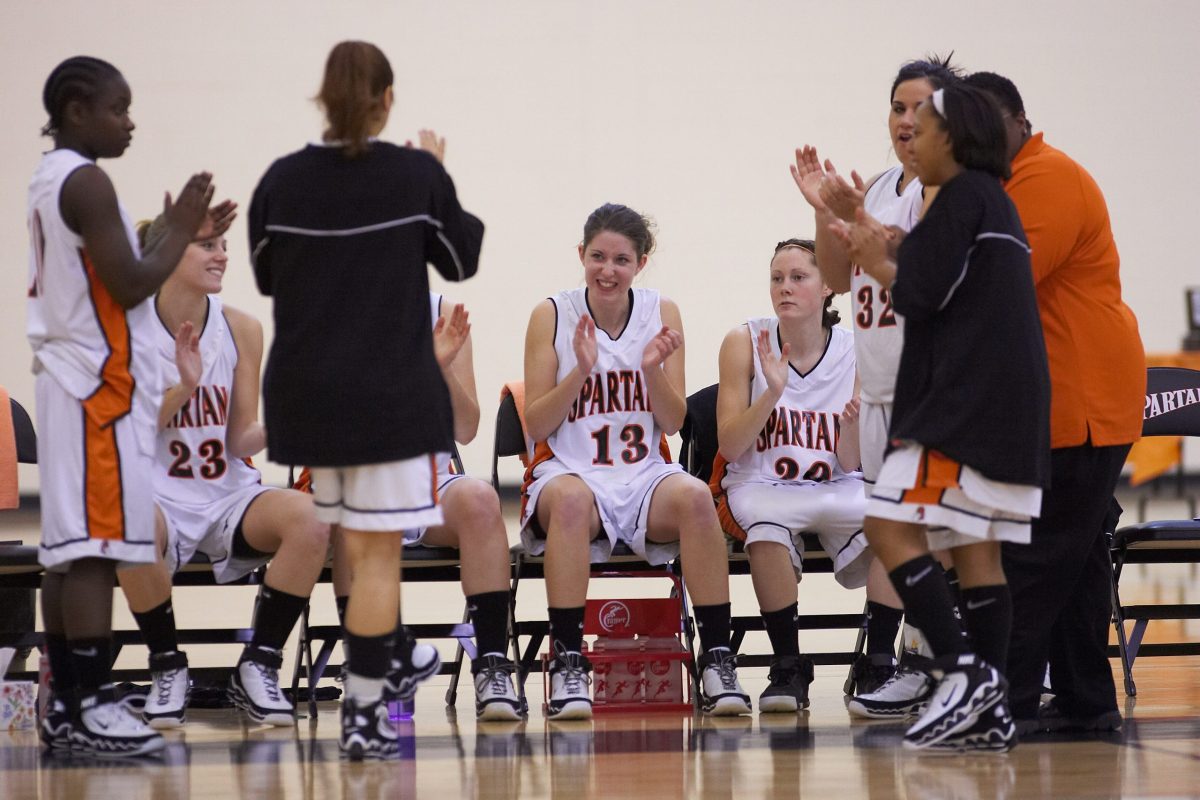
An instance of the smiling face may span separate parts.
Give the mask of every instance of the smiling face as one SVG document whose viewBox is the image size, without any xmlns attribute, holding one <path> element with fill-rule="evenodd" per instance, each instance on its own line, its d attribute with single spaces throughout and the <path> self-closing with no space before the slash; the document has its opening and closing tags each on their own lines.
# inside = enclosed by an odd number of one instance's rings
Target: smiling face
<svg viewBox="0 0 1200 800">
<path fill-rule="evenodd" d="M 611 231 L 601 230 L 588 241 L 579 247 L 580 260 L 585 269 L 585 281 L 590 297 L 603 302 L 611 302 L 623 299 L 631 288 L 633 280 L 646 264 L 648 256 L 638 254 L 634 244 L 628 237 Z"/>
<path fill-rule="evenodd" d="M 962 167 L 954 159 L 952 143 L 944 121 L 935 111 L 930 100 L 920 104 L 917 115 L 917 121 L 911 146 L 913 168 L 924 186 L 939 186 L 947 182 L 961 171 Z"/>
<path fill-rule="evenodd" d="M 135 126 L 130 117 L 131 91 L 125 80 L 118 75 L 106 81 L 92 101 L 74 100 L 68 106 L 68 118 L 88 155 L 97 158 L 116 158 L 123 154 L 130 144 Z"/>
<path fill-rule="evenodd" d="M 224 236 L 213 236 L 211 221 L 206 221 L 194 240 L 186 248 L 183 256 L 172 277 L 173 281 L 203 294 L 216 294 L 222 290 L 223 277 L 227 264 L 227 244 Z"/>
<path fill-rule="evenodd" d="M 898 84 L 893 94 L 889 119 L 889 130 L 894 150 L 901 164 L 907 169 L 911 162 L 911 142 L 915 126 L 917 109 L 921 103 L 929 97 L 935 89 L 927 78 L 915 78 Z"/>
<path fill-rule="evenodd" d="M 807 320 L 815 316 L 821 319 L 825 298 L 832 293 L 824 284 L 812 254 L 800 247 L 786 247 L 776 254 L 770 263 L 770 282 L 772 303 L 775 313 L 781 320 L 792 319 Z"/>
</svg>

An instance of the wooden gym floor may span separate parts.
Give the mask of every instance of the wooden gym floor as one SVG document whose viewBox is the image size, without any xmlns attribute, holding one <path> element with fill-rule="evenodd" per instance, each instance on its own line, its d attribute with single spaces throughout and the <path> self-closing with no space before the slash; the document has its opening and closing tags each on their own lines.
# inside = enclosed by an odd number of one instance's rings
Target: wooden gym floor
<svg viewBox="0 0 1200 800">
<path fill-rule="evenodd" d="M 399 723 L 404 756 L 396 762 L 349 764 L 339 759 L 337 703 L 323 703 L 316 720 L 303 719 L 292 729 L 247 726 L 233 710 L 193 710 L 183 731 L 169 733 L 166 757 L 138 764 L 42 756 L 34 731 L 0 732 L 0 799 L 183 800 L 206 798 L 473 798 L 766 798 L 1013 798 L 1200 797 L 1200 658 L 1143 658 L 1135 666 L 1139 697 L 1124 701 L 1125 728 L 1116 734 L 1028 738 L 1008 756 L 945 757 L 912 755 L 899 749 L 904 723 L 851 721 L 842 703 L 843 667 L 818 666 L 808 713 L 715 720 L 683 715 L 606 716 L 590 722 L 550 723 L 540 714 L 541 678 L 535 674 L 527 684 L 534 710 L 523 723 L 475 723 L 469 682 L 461 687 L 456 712 L 442 704 L 448 677 L 438 677 L 421 688 L 413 720 Z M 1125 602 L 1199 602 L 1195 566 L 1129 567 L 1121 586 Z M 815 575 L 801 585 L 801 605 L 842 612 L 861 606 L 861 597 Z M 177 611 L 181 627 L 213 611 L 213 590 L 196 588 L 197 600 L 178 592 Z M 852 632 L 802 634 L 802 648 L 849 649 Z M 1197 636 L 1196 623 L 1152 622 L 1147 640 Z M 249 595 L 222 595 L 232 625 L 249 613 Z M 735 613 L 752 613 L 754 606 L 748 577 L 734 589 Z M 754 698 L 766 685 L 765 669 L 745 669 L 741 680 Z M 532 619 L 545 599 L 532 586 L 522 605 Z M 412 593 L 405 618 L 424 622 Z M 605 582 L 598 582 L 592 595 L 622 596 Z M 232 663 L 233 652 L 204 655 L 217 663 Z M 324 624 L 333 613 L 316 607 L 313 624 Z M 133 665 L 144 658 L 144 651 L 121 656 Z M 118 600 L 117 626 L 129 624 Z M 1159 517 L 1176 510 L 1151 506 Z M 320 586 L 315 603 L 328 599 Z M 449 592 L 446 602 L 462 601 Z"/>
</svg>

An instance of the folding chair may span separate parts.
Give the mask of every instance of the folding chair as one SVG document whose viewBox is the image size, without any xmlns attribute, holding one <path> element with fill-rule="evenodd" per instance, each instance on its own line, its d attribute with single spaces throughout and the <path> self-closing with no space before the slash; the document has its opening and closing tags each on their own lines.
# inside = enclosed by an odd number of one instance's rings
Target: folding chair
<svg viewBox="0 0 1200 800">
<path fill-rule="evenodd" d="M 1200 643 L 1188 642 L 1141 644 L 1149 620 L 1163 619 L 1200 619 L 1200 604 L 1122 605 L 1119 594 L 1119 580 L 1125 565 L 1131 563 L 1200 563 L 1200 519 L 1144 521 L 1118 529 L 1112 536 L 1110 549 L 1113 566 L 1111 587 L 1114 625 L 1118 639 L 1117 652 L 1121 659 L 1126 695 L 1136 697 L 1136 686 L 1132 674 L 1133 664 L 1137 656 L 1200 655 Z M 1147 370 L 1148 382 L 1142 436 L 1200 436 L 1200 371 L 1170 367 L 1152 367 Z M 1128 619 L 1135 623 L 1127 636 L 1125 623 Z"/>
<path fill-rule="evenodd" d="M 713 464 L 718 448 L 716 404 L 718 385 L 713 383 L 687 397 L 687 416 L 680 432 L 683 441 L 680 452 L 680 461 L 690 473 L 706 483 L 710 483 Z M 865 646 L 865 609 L 863 614 L 800 614 L 797 621 L 797 630 L 832 629 L 857 629 L 858 635 L 854 651 L 809 654 L 815 664 L 852 664 Z M 823 550 L 816 534 L 803 535 L 804 544 L 803 559 L 805 573 L 833 572 L 832 558 Z M 732 617 L 731 649 L 737 653 L 747 632 L 766 630 L 761 615 Z M 742 542 L 727 537 L 730 553 L 730 575 L 750 575 L 750 564 Z M 771 656 L 765 655 L 739 655 L 737 664 L 748 666 L 769 666 Z M 852 670 L 844 688 L 847 694 L 852 694 L 854 687 Z"/>
<path fill-rule="evenodd" d="M 0 647 L 13 647 L 19 652 L 12 671 L 20 671 L 29 648 L 39 643 L 31 640 L 35 626 L 36 587 L 40 581 L 41 567 L 37 560 L 37 547 L 24 548 L 19 541 L 0 542 L 0 576 L 7 578 L 22 574 L 37 582 L 22 586 L 8 585 L 0 587 Z M 17 463 L 37 464 L 37 437 L 31 420 L 25 409 L 15 399 L 9 398 L 9 403 L 16 459 Z"/>
<path fill-rule="evenodd" d="M 524 685 L 528 675 L 538 663 L 538 651 L 549 634 L 549 623 L 545 620 L 517 622 L 516 617 L 516 598 L 521 579 L 544 579 L 544 557 L 528 555 L 519 543 L 511 549 L 513 562 L 510 598 L 510 641 L 517 672 L 517 687 L 523 704 L 527 702 Z M 493 486 L 499 491 L 498 463 L 500 458 L 528 455 L 529 444 L 514 394 L 506 393 L 502 398 L 497 414 L 492 466 Z M 644 561 L 621 543 L 614 548 L 610 561 L 591 564 L 590 577 L 620 577 L 633 573 L 642 574 L 657 573 L 671 580 L 675 586 L 683 587 L 681 572 L 677 561 L 667 565 L 655 566 Z M 686 591 L 679 591 L 681 606 L 681 628 L 689 654 L 694 653 L 694 630 L 691 620 Z M 693 697 L 698 697 L 695 674 L 689 657 L 689 672 L 693 685 Z M 522 649 L 520 642 L 522 635 L 529 638 L 527 645 Z M 510 387 L 522 388 L 520 383 L 509 383 Z"/>
</svg>

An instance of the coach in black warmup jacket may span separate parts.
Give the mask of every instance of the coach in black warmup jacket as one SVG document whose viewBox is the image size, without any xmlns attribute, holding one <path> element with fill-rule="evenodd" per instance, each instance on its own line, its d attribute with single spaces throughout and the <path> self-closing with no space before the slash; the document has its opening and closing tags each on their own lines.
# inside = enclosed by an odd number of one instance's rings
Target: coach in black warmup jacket
<svg viewBox="0 0 1200 800">
<path fill-rule="evenodd" d="M 274 298 L 275 335 L 265 373 L 264 392 L 268 453 L 273 462 L 312 466 L 314 500 L 321 520 L 337 527 L 353 580 L 344 619 L 349 663 L 342 714 L 341 747 L 351 759 L 392 757 L 397 754 L 396 737 L 382 694 L 399 607 L 399 571 L 403 529 L 442 524 L 436 497 L 433 454 L 452 449 L 453 427 L 450 397 L 434 355 L 427 269 L 431 262 L 446 279 L 460 281 L 476 273 L 483 231 L 483 223 L 460 208 L 451 179 L 431 153 L 377 141 L 393 104 L 392 71 L 384 53 L 366 42 L 341 42 L 330 53 L 319 98 L 329 124 L 322 141 L 275 161 L 262 178 L 250 203 L 249 222 L 253 266 L 260 291 Z"/>
</svg>

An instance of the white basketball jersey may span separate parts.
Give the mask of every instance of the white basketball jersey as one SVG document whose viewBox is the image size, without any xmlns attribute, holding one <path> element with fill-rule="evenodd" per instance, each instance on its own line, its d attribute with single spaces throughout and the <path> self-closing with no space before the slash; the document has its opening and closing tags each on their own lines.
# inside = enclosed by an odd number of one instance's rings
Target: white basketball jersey
<svg viewBox="0 0 1200 800">
<path fill-rule="evenodd" d="M 857 360 L 863 400 L 878 404 L 892 402 L 896 377 L 903 343 L 903 320 L 892 308 L 890 292 L 857 266 L 852 267 L 851 289 Z M 898 165 L 881 175 L 868 190 L 864 201 L 865 211 L 885 225 L 894 225 L 906 231 L 911 230 L 919 220 L 923 199 L 921 182 L 914 177 L 900 194 L 895 190 L 904 170 Z"/>
<path fill-rule="evenodd" d="M 437 453 L 436 458 L 437 478 L 439 487 L 452 472 L 450 453 Z M 436 326 L 437 322 L 441 315 L 442 295 L 434 292 L 430 291 L 431 315 L 432 324 Z"/>
<path fill-rule="evenodd" d="M 623 331 L 614 339 L 601 329 L 596 330 L 598 359 L 562 423 L 535 451 L 535 465 L 551 455 L 571 470 L 592 479 L 621 484 L 636 484 L 645 468 L 665 462 L 659 447 L 663 434 L 654 419 L 648 384 L 640 366 L 646 345 L 662 328 L 659 293 L 655 290 L 636 288 L 631 290 L 630 317 Z M 554 344 L 558 360 L 557 381 L 561 382 L 575 368 L 577 363 L 572 343 L 576 326 L 582 315 L 589 314 L 585 287 L 561 292 L 552 298 L 557 314 Z"/>
<path fill-rule="evenodd" d="M 27 335 L 34 352 L 34 372 L 47 371 L 66 391 L 79 400 L 90 400 L 89 411 L 103 425 L 135 409 L 139 424 L 149 424 L 147 436 L 153 431 L 152 409 L 157 409 L 160 380 L 149 336 L 154 316 L 149 299 L 126 311 L 112 297 L 97 274 L 80 236 L 69 228 L 60 212 L 60 194 L 66 179 L 78 169 L 95 163 L 71 149 L 57 149 L 44 155 L 31 180 L 28 193 L 27 216 L 31 242 L 28 284 Z M 140 252 L 126 209 L 119 205 L 120 217 L 135 256 Z"/>
<path fill-rule="evenodd" d="M 809 373 L 803 375 L 790 366 L 787 385 L 760 433 L 748 450 L 734 462 L 726 464 L 720 487 L 726 490 L 746 481 L 819 482 L 846 475 L 836 458 L 841 413 L 854 392 L 855 368 L 854 337 L 849 331 L 834 326 L 831 331 L 825 353 Z M 780 357 L 779 322 L 776 317 L 750 319 L 747 324 L 752 342 L 756 342 L 761 331 L 768 331 L 774 357 Z M 757 348 L 752 348 L 754 371 L 750 401 L 754 402 L 766 391 L 767 386 Z M 719 459 L 713 473 L 717 476 L 723 460 Z"/>
<path fill-rule="evenodd" d="M 209 295 L 207 320 L 198 340 L 203 365 L 200 382 L 190 398 L 158 434 L 156 448 L 155 495 L 179 504 L 201 506 L 246 487 L 260 484 L 260 473 L 243 460 L 230 457 L 225 450 L 228 418 L 231 411 L 233 382 L 238 352 L 218 297 Z M 153 339 L 160 366 L 170 386 L 178 383 L 180 378 L 175 362 L 175 341 L 156 314 Z"/>
</svg>

